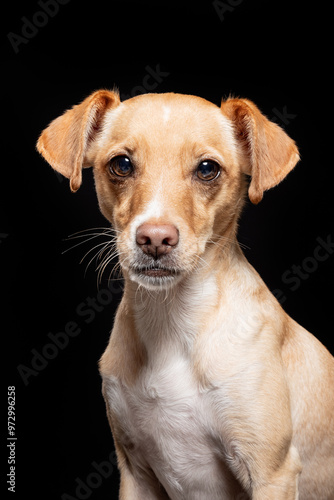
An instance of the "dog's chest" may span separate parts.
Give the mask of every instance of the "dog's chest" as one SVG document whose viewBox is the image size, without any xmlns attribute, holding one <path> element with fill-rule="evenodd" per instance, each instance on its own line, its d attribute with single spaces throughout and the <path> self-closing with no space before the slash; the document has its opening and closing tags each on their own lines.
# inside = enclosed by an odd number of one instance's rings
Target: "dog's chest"
<svg viewBox="0 0 334 500">
<path fill-rule="evenodd" d="M 133 386 L 127 387 L 115 378 L 105 379 L 106 394 L 111 411 L 117 422 L 121 443 L 125 450 L 134 469 L 152 469 L 172 500 L 206 498 L 212 500 L 220 499 L 222 494 L 229 494 L 230 474 L 222 461 L 217 445 L 219 433 L 212 409 L 213 402 L 210 395 L 199 390 L 190 369 L 189 361 L 176 353 L 158 364 L 146 368 Z"/>
</svg>

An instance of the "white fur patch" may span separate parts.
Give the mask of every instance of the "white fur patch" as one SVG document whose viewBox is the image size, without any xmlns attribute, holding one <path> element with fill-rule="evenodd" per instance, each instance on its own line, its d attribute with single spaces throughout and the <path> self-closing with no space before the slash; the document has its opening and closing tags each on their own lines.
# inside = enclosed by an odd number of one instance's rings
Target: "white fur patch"
<svg viewBox="0 0 334 500">
<path fill-rule="evenodd" d="M 233 498 L 227 478 L 222 472 L 224 466 L 212 443 L 212 428 L 214 424 L 208 406 L 205 394 L 199 392 L 190 368 L 190 360 L 178 353 L 168 354 L 165 359 L 149 365 L 130 389 L 114 378 L 105 378 L 106 396 L 111 409 L 124 430 L 121 440 L 121 444 L 129 454 L 131 463 L 135 469 L 144 469 L 151 468 L 171 499 L 176 500 L 190 499 L 199 500 L 206 498 L 213 500 L 221 500 L 221 498 Z M 231 474 L 226 469 L 227 477 Z"/>
<path fill-rule="evenodd" d="M 112 412 L 121 426 L 121 442 L 135 470 L 152 469 L 171 499 L 176 500 L 193 499 L 191 500 L 234 498 L 234 493 L 239 490 L 218 449 L 219 433 L 215 419 L 215 400 L 210 392 L 199 387 L 193 372 L 191 355 L 194 341 L 199 329 L 199 319 L 194 312 L 205 302 L 214 300 L 217 293 L 214 279 L 201 284 L 192 276 L 169 296 L 163 293 L 153 295 L 145 290 L 138 291 L 134 305 L 134 318 L 138 331 L 147 351 L 149 362 L 142 370 L 134 384 L 128 387 L 115 377 L 104 377 L 107 400 Z"/>
<path fill-rule="evenodd" d="M 170 117 L 171 112 L 171 108 L 168 106 L 163 106 L 163 123 L 166 124 L 167 124 L 168 121 Z"/>
<path fill-rule="evenodd" d="M 113 128 L 114 123 L 118 117 L 122 114 L 124 108 L 124 104 L 122 102 L 115 108 L 113 108 L 107 111 L 105 115 L 103 125 L 103 129 L 100 133 L 98 137 L 98 142 L 99 146 L 102 146 L 105 141 L 106 135 L 110 133 L 110 132 Z"/>
<path fill-rule="evenodd" d="M 134 218 L 131 223 L 129 232 L 131 241 L 130 243 L 131 247 L 133 244 L 132 250 L 136 249 L 135 248 L 136 234 L 138 228 L 143 224 L 149 221 L 152 217 L 157 218 L 163 216 L 164 209 L 162 199 L 162 179 L 160 179 L 160 183 L 157 187 L 155 193 L 152 198 L 147 204 L 145 210 Z"/>
</svg>

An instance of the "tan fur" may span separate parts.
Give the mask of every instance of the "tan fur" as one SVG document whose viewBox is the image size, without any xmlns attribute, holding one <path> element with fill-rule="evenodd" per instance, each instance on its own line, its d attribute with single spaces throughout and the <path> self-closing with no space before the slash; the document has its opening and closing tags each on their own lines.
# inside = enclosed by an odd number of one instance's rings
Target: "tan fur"
<svg viewBox="0 0 334 500">
<path fill-rule="evenodd" d="M 216 500 L 220 499 L 291 500 L 334 500 L 334 361 L 328 351 L 310 334 L 288 316 L 241 252 L 236 239 L 237 220 L 242 208 L 247 186 L 245 174 L 251 176 L 248 193 L 253 204 L 261 201 L 264 192 L 278 184 L 295 165 L 299 158 L 296 145 L 281 128 L 267 119 L 251 101 L 244 99 L 227 99 L 219 107 L 199 97 L 176 94 L 148 94 L 120 103 L 117 92 L 98 91 L 50 124 L 38 140 L 38 150 L 55 169 L 70 179 L 72 192 L 81 185 L 81 167 L 93 166 L 99 205 L 102 212 L 118 231 L 117 246 L 125 279 L 124 295 L 118 310 L 109 344 L 100 361 L 104 397 L 116 447 L 121 475 L 120 500 Z M 135 239 L 143 223 L 145 228 L 177 228 L 178 242 L 159 258 L 170 279 L 146 279 L 138 268 L 154 260 Z M 109 160 L 119 156 L 127 156 L 135 167 L 130 176 L 120 179 L 109 171 Z M 209 182 L 198 179 L 197 166 L 207 159 L 219 164 L 220 176 Z"/>
</svg>

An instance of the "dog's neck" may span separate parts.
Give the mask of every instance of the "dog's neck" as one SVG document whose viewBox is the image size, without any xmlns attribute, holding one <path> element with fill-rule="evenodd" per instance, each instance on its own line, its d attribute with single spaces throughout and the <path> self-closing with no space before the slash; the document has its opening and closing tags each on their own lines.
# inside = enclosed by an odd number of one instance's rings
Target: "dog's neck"
<svg viewBox="0 0 334 500">
<path fill-rule="evenodd" d="M 195 338 L 215 314 L 215 310 L 222 301 L 222 296 L 229 296 L 228 289 L 233 282 L 240 266 L 249 266 L 237 242 L 231 239 L 224 247 L 212 244 L 194 271 L 188 275 L 171 289 L 156 291 L 148 290 L 127 278 L 125 282 L 124 298 L 133 316 L 137 331 L 147 350 L 151 351 L 152 358 L 156 359 L 160 354 L 174 349 L 185 354 L 190 350 Z"/>
</svg>

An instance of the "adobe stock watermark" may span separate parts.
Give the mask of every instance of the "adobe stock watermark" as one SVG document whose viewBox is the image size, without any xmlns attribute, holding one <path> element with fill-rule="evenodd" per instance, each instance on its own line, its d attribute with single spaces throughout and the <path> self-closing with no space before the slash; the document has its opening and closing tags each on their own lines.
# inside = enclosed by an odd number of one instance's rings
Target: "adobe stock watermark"
<svg viewBox="0 0 334 500">
<path fill-rule="evenodd" d="M 64 492 L 61 496 L 61 500 L 88 500 L 96 489 L 100 488 L 105 480 L 109 479 L 114 471 L 114 467 L 117 467 L 117 459 L 116 452 L 112 451 L 109 456 L 108 459 L 98 463 L 94 460 L 91 464 L 92 471 L 83 479 L 78 477 L 75 480 L 76 485 L 75 490 L 75 496 Z M 249 496 L 244 492 L 238 494 L 235 500 L 248 500 Z"/>
<path fill-rule="evenodd" d="M 122 290 L 120 286 L 115 286 L 113 282 L 110 282 L 109 287 L 99 290 L 95 298 L 88 296 L 85 300 L 79 303 L 75 310 L 76 316 L 75 320 L 68 321 L 62 330 L 56 333 L 49 332 L 47 335 L 47 341 L 43 346 L 38 349 L 34 348 L 30 350 L 31 356 L 29 364 L 19 364 L 17 367 L 18 372 L 25 386 L 28 386 L 31 380 L 36 377 L 49 366 L 50 362 L 58 357 L 58 355 L 70 344 L 70 340 L 80 335 L 82 329 L 76 319 L 82 317 L 85 324 L 91 323 L 99 313 L 109 306 L 114 299 L 115 295 L 121 294 Z"/>
<path fill-rule="evenodd" d="M 0 244 L 8 237 L 8 233 L 0 233 Z"/>
<path fill-rule="evenodd" d="M 141 84 L 135 86 L 131 89 L 130 94 L 121 93 L 120 96 L 122 101 L 138 95 L 153 91 L 164 81 L 164 79 L 171 75 L 170 73 L 162 70 L 159 62 L 153 69 L 149 64 L 145 68 L 146 73 L 142 80 Z"/>
<path fill-rule="evenodd" d="M 334 241 L 332 241 L 332 235 L 330 234 L 324 239 L 320 237 L 315 238 L 318 244 L 313 250 L 313 254 L 304 258 L 302 262 L 298 265 L 294 264 L 282 274 L 281 281 L 286 285 L 288 285 L 289 290 L 293 292 L 299 289 L 302 283 L 310 277 L 310 275 L 317 271 L 319 265 L 327 260 L 334 252 Z M 272 292 L 279 302 L 282 304 L 287 300 L 287 296 L 282 289 L 278 288 L 272 291 Z"/>
<path fill-rule="evenodd" d="M 241 4 L 244 0 L 228 0 L 224 1 L 218 0 L 213 0 L 212 4 L 221 22 L 225 21 L 225 17 L 226 13 L 232 13 L 235 9 L 235 8 Z"/>
<path fill-rule="evenodd" d="M 274 122 L 284 127 L 289 125 L 291 121 L 295 119 L 297 115 L 290 112 L 288 112 L 287 107 L 288 106 L 284 105 L 281 111 L 275 107 L 271 109 L 273 114 L 270 118 L 270 121 Z"/>
<path fill-rule="evenodd" d="M 46 26 L 51 18 L 55 17 L 59 13 L 60 6 L 68 4 L 71 0 L 39 0 L 37 3 L 41 10 L 37 10 L 30 18 L 30 19 L 25 16 L 21 17 L 22 25 L 20 34 L 8 32 L 7 37 L 16 55 L 18 53 L 22 45 L 26 44 L 37 35 L 40 29 Z"/>
<path fill-rule="evenodd" d="M 93 491 L 99 488 L 103 484 L 104 480 L 108 479 L 112 474 L 115 466 L 117 466 L 117 459 L 115 451 L 112 451 L 109 456 L 108 459 L 98 463 L 94 461 L 90 464 L 93 470 L 87 475 L 85 479 L 82 479 L 78 477 L 75 480 L 76 486 L 74 496 L 64 492 L 61 496 L 61 500 L 87 500 L 92 495 Z"/>
</svg>

